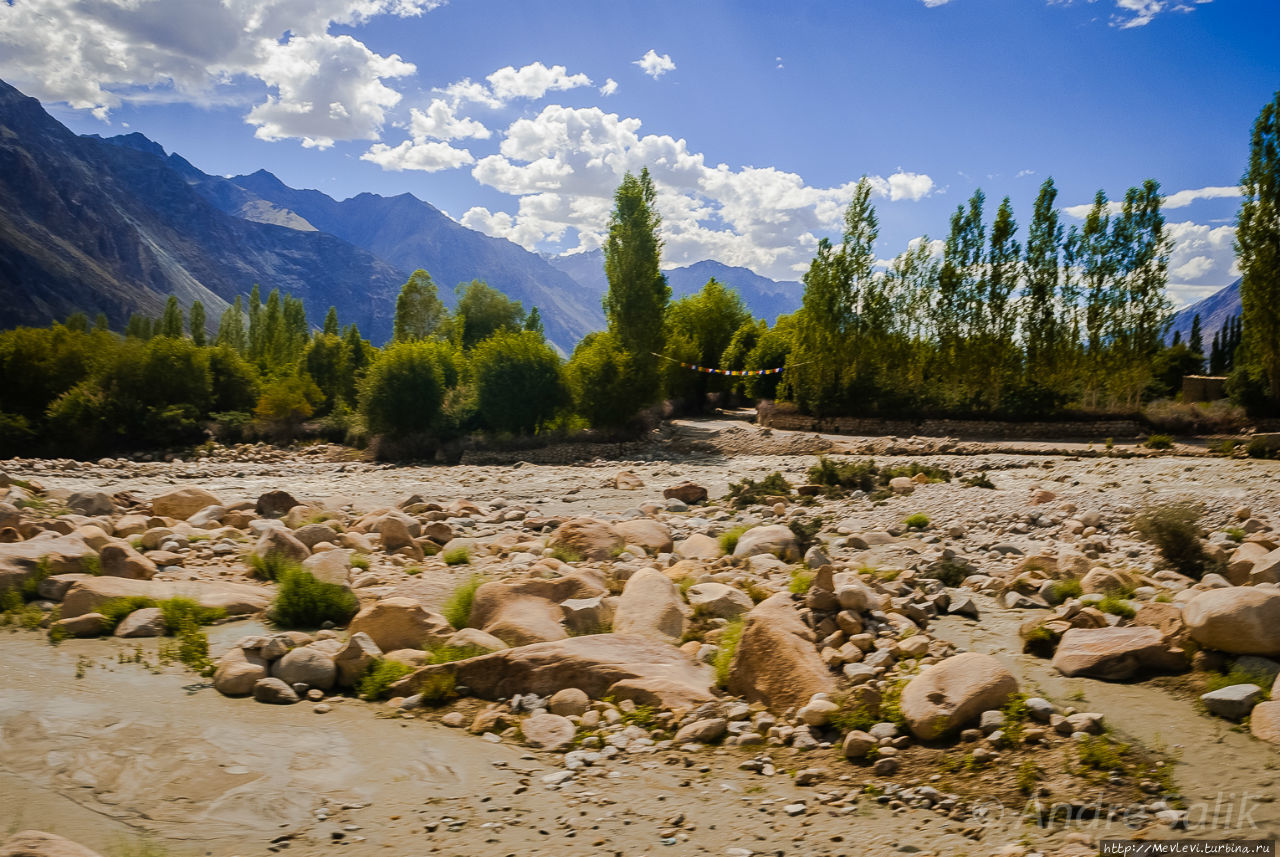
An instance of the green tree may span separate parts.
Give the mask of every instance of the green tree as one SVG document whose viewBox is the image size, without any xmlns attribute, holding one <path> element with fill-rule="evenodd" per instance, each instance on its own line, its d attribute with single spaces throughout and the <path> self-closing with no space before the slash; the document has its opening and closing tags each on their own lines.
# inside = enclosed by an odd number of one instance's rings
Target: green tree
<svg viewBox="0 0 1280 857">
<path fill-rule="evenodd" d="M 478 413 L 483 424 L 494 431 L 524 434 L 533 432 L 556 415 L 570 401 L 559 356 L 533 331 L 502 331 L 486 339 L 477 346 L 471 355 L 471 371 L 476 390 Z"/>
<path fill-rule="evenodd" d="M 183 314 L 176 296 L 170 295 L 167 302 L 160 324 L 159 335 L 171 338 L 181 338 L 184 334 L 184 321 Z"/>
<path fill-rule="evenodd" d="M 451 324 L 453 328 L 453 339 L 467 352 L 499 331 L 516 331 L 522 328 L 525 314 L 520 302 L 509 299 L 506 295 L 479 280 L 473 280 L 468 284 L 459 286 L 457 290 L 459 298 Z"/>
<path fill-rule="evenodd" d="M 344 364 L 345 350 L 343 341 L 338 335 L 321 333 L 312 338 L 304 351 L 298 369 L 310 378 L 321 393 L 321 398 L 312 401 L 318 415 L 326 414 L 336 405 L 343 394 L 344 382 Z"/>
<path fill-rule="evenodd" d="M 1024 286 L 1023 296 L 1025 305 L 1023 328 L 1028 373 L 1031 379 L 1045 379 L 1054 366 L 1059 339 L 1056 305 L 1058 291 L 1063 230 L 1055 204 L 1058 191 L 1051 176 L 1042 184 L 1034 206 L 1025 249 Z"/>
<path fill-rule="evenodd" d="M 393 343 L 380 353 L 369 368 L 361 387 L 360 405 L 370 433 L 398 437 L 434 434 L 444 426 L 443 405 L 446 391 L 457 384 L 457 369 L 452 346 L 440 341 L 421 340 Z"/>
<path fill-rule="evenodd" d="M 657 354 L 663 353 L 663 319 L 671 291 L 660 268 L 661 241 L 659 235 L 661 221 L 656 209 L 656 191 L 647 168 L 637 177 L 627 172 L 615 193 L 613 210 L 604 247 L 605 270 L 609 285 L 603 303 L 611 338 L 599 341 L 614 343 L 626 353 L 625 361 L 633 374 L 630 383 L 635 399 L 630 406 L 633 412 L 651 405 L 661 393 Z"/>
<path fill-rule="evenodd" d="M 997 342 L 1003 345 L 1012 342 L 1016 331 L 1016 319 L 1010 302 L 1019 282 L 1021 246 L 1016 238 L 1017 224 L 1014 218 L 1010 199 L 1006 196 L 1001 202 L 991 228 L 984 325 Z"/>
<path fill-rule="evenodd" d="M 1241 182 L 1243 194 L 1236 232 L 1236 248 L 1242 273 L 1241 294 L 1246 363 L 1260 376 L 1273 406 L 1280 406 L 1280 91 L 1276 91 L 1272 101 L 1264 106 L 1256 119 L 1252 131 L 1248 166 Z"/>
<path fill-rule="evenodd" d="M 613 430 L 620 429 L 629 424 L 636 413 L 637 391 L 631 373 L 629 354 L 623 350 L 615 334 L 610 331 L 590 333 L 578 343 L 565 370 L 575 410 L 593 426 Z"/>
<path fill-rule="evenodd" d="M 324 400 L 324 395 L 310 377 L 305 374 L 285 376 L 269 383 L 263 390 L 254 410 L 255 417 L 267 424 L 269 430 L 278 440 L 287 440 L 295 436 L 302 423 L 315 412 L 315 407 Z"/>
<path fill-rule="evenodd" d="M 338 399 L 345 404 L 353 407 L 359 403 L 359 389 L 367 371 L 377 355 L 376 349 L 362 337 L 356 325 L 351 324 L 343 334 L 342 370 L 338 387 Z"/>
<path fill-rule="evenodd" d="M 673 302 L 666 308 L 667 343 L 681 342 L 683 351 L 671 354 L 673 358 L 707 367 L 721 366 L 721 358 L 737 330 L 750 320 L 750 315 L 738 293 L 711 278 L 699 292 Z M 691 396 L 694 406 L 701 406 L 710 389 L 726 387 L 723 376 L 696 373 L 670 362 L 666 366 L 668 396 Z"/>
<path fill-rule="evenodd" d="M 545 332 L 544 325 L 538 306 L 533 306 L 525 318 L 523 326 L 525 330 L 537 333 L 541 337 L 545 337 Z"/>
<path fill-rule="evenodd" d="M 189 324 L 192 342 L 198 346 L 206 346 L 207 336 L 207 325 L 206 312 L 202 302 L 197 300 L 192 303 L 190 310 Z"/>
<path fill-rule="evenodd" d="M 408 342 L 426 339 L 435 333 L 446 317 L 445 307 L 439 299 L 436 286 L 429 274 L 424 270 L 418 268 L 409 278 L 403 286 L 397 299 L 392 338 L 393 342 Z"/>
<path fill-rule="evenodd" d="M 245 317 L 241 297 L 237 295 L 233 304 L 224 311 L 220 319 L 218 331 L 215 341 L 216 345 L 226 345 L 242 355 L 249 351 L 249 336 L 245 326 Z"/>
<path fill-rule="evenodd" d="M 340 336 L 341 331 L 336 307 L 332 306 L 327 310 L 322 331 L 325 335 Z"/>
<path fill-rule="evenodd" d="M 1204 369 L 1204 362 L 1205 352 L 1204 348 L 1200 314 L 1196 313 L 1193 318 L 1192 326 L 1189 335 L 1188 346 L 1192 354 L 1197 355 L 1199 363 L 1194 369 L 1195 374 L 1203 373 Z"/>
</svg>

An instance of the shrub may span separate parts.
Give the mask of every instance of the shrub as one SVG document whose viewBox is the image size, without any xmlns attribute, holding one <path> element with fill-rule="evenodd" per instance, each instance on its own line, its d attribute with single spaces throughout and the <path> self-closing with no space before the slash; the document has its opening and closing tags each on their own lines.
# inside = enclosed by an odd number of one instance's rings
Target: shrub
<svg viewBox="0 0 1280 857">
<path fill-rule="evenodd" d="M 434 433 L 442 427 L 442 410 L 446 391 L 457 383 L 457 356 L 450 345 L 436 341 L 415 341 L 392 344 L 382 352 L 369 368 L 361 386 L 360 407 L 370 433 L 398 437 Z"/>
<path fill-rule="evenodd" d="M 1212 691 L 1240 684 L 1253 684 L 1262 689 L 1265 699 L 1270 699 L 1270 691 L 1275 680 L 1270 673 L 1264 670 L 1251 670 L 1234 664 L 1227 673 L 1215 673 L 1210 675 L 1206 681 L 1205 686 L 1205 691 Z"/>
<path fill-rule="evenodd" d="M 1090 736 L 1081 740 L 1077 747 L 1078 759 L 1083 766 L 1100 771 L 1124 770 L 1125 764 L 1123 756 L 1128 753 L 1129 747 L 1123 744 L 1115 744 L 1105 736 Z"/>
<path fill-rule="evenodd" d="M 792 496 L 792 486 L 780 473 L 775 471 L 758 482 L 749 478 L 744 478 L 741 482 L 729 484 L 729 498 L 731 503 L 736 506 L 741 507 L 763 503 L 766 498 L 779 497 L 786 499 Z"/>
<path fill-rule="evenodd" d="M 252 575 L 262 580 L 269 581 L 278 581 L 284 571 L 302 567 L 297 563 L 288 559 L 283 555 L 277 552 L 272 552 L 263 557 L 256 554 L 249 554 L 245 558 L 250 567 Z"/>
<path fill-rule="evenodd" d="M 966 477 L 963 481 L 965 485 L 972 487 L 987 489 L 995 489 L 996 487 L 985 472 Z"/>
<path fill-rule="evenodd" d="M 108 631 L 114 630 L 124 618 L 136 610 L 158 606 L 157 600 L 144 596 L 128 596 L 119 598 L 109 599 L 98 606 L 96 611 L 104 616 L 104 623 Z"/>
<path fill-rule="evenodd" d="M 443 561 L 449 566 L 470 564 L 471 560 L 470 551 L 466 546 L 459 546 L 443 552 L 442 557 Z"/>
<path fill-rule="evenodd" d="M 950 587 L 958 587 L 973 572 L 967 564 L 953 560 L 938 560 L 921 573 L 922 577 L 935 579 Z"/>
<path fill-rule="evenodd" d="M 1197 434 L 1221 434 L 1237 432 L 1246 424 L 1247 416 L 1243 408 L 1227 399 L 1207 403 L 1181 402 L 1169 399 L 1153 401 L 1144 408 L 1143 415 L 1152 428 L 1162 433 L 1186 435 Z"/>
<path fill-rule="evenodd" d="M 1246 449 L 1247 455 L 1252 458 L 1261 459 L 1274 459 L 1280 451 L 1280 440 L 1274 435 L 1260 435 L 1250 439 Z"/>
<path fill-rule="evenodd" d="M 1145 448 L 1156 450 L 1167 450 L 1172 448 L 1173 444 L 1173 438 L 1168 435 L 1160 434 L 1151 434 L 1144 443 Z"/>
<path fill-rule="evenodd" d="M 646 354 L 640 361 L 626 352 L 614 334 L 605 331 L 589 334 L 578 343 L 566 368 L 566 375 L 575 411 L 587 419 L 592 426 L 613 430 L 620 429 L 630 423 L 636 414 L 657 399 L 656 374 L 646 371 L 637 371 L 636 364 L 652 359 Z"/>
<path fill-rule="evenodd" d="M 472 353 L 471 370 L 474 379 L 479 417 L 484 426 L 496 431 L 523 434 L 533 432 L 554 417 L 558 411 L 569 403 L 569 395 L 559 357 L 536 332 L 529 331 L 501 332 L 483 341 Z"/>
<path fill-rule="evenodd" d="M 1243 542 L 1246 535 L 1243 529 L 1237 528 L 1228 528 L 1223 530 L 1230 540 L 1238 543 Z"/>
<path fill-rule="evenodd" d="M 815 542 L 818 534 L 821 530 L 823 523 L 822 518 L 813 518 L 811 519 L 794 519 L 788 522 L 788 527 L 794 536 L 799 550 L 803 555 Z"/>
<path fill-rule="evenodd" d="M 390 686 L 396 681 L 413 672 L 413 668 L 401 662 L 379 658 L 373 661 L 358 681 L 356 687 L 357 695 L 370 702 L 388 698 Z"/>
<path fill-rule="evenodd" d="M 1125 598 L 1112 594 L 1107 594 L 1097 605 L 1097 609 L 1103 612 L 1129 619 L 1135 618 L 1136 612 Z"/>
<path fill-rule="evenodd" d="M 801 568 L 797 568 L 792 573 L 790 583 L 788 588 L 791 593 L 797 595 L 805 594 L 811 586 L 815 575 L 811 572 Z"/>
<path fill-rule="evenodd" d="M 429 664 L 444 664 L 468 659 L 489 653 L 484 648 L 474 645 L 452 646 L 440 645 L 431 649 Z"/>
<path fill-rule="evenodd" d="M 1070 599 L 1080 597 L 1083 593 L 1082 585 L 1079 579 L 1073 578 L 1065 579 L 1054 581 L 1051 587 L 1050 592 L 1051 599 L 1056 603 L 1060 603 Z"/>
<path fill-rule="evenodd" d="M 727 687 L 729 679 L 730 669 L 740 643 L 746 620 L 741 616 L 732 618 L 723 629 L 717 645 L 718 649 L 714 662 L 714 667 L 717 686 L 723 689 Z"/>
<path fill-rule="evenodd" d="M 733 553 L 742 534 L 746 532 L 748 528 L 744 526 L 731 528 L 731 529 L 721 534 L 718 538 L 719 546 L 723 555 L 729 555 Z"/>
<path fill-rule="evenodd" d="M 340 625 L 350 620 L 358 610 L 358 601 L 354 593 L 340 585 L 322 582 L 300 567 L 295 566 L 285 568 L 278 579 L 279 585 L 278 592 L 267 614 L 273 623 L 283 628 L 316 628 L 328 622 Z"/>
<path fill-rule="evenodd" d="M 171 656 L 193 671 L 203 675 L 211 675 L 214 665 L 209 656 L 208 636 L 201 630 L 200 625 L 191 615 L 184 614 L 180 619 L 178 626 L 170 631 L 177 634 L 177 643 L 175 647 L 162 650 L 162 656 Z"/>
<path fill-rule="evenodd" d="M 1149 507 L 1134 518 L 1134 525 L 1142 537 L 1155 545 L 1166 565 L 1184 575 L 1198 579 L 1208 572 L 1215 570 L 1216 566 L 1206 554 L 1200 540 L 1200 518 L 1204 508 L 1193 501 L 1180 501 L 1163 506 Z"/>
<path fill-rule="evenodd" d="M 929 517 L 922 513 L 916 513 L 907 517 L 904 521 L 904 525 L 909 529 L 924 529 L 928 527 L 930 523 Z"/>
<path fill-rule="evenodd" d="M 189 620 L 197 626 L 208 625 L 225 618 L 227 612 L 222 608 L 212 608 L 203 606 L 193 599 L 182 597 L 175 597 L 160 602 L 157 606 L 161 609 L 168 633 L 175 634 L 179 632 L 185 621 Z"/>
<path fill-rule="evenodd" d="M 585 559 L 584 555 L 571 547 L 566 545 L 556 545 L 551 550 L 551 556 L 565 563 L 571 563 L 580 562 Z"/>
<path fill-rule="evenodd" d="M 447 673 L 439 673 L 425 676 L 419 687 L 418 692 L 421 696 L 424 705 L 433 706 L 439 706 L 457 697 L 455 675 Z"/>
<path fill-rule="evenodd" d="M 483 582 L 483 578 L 478 575 L 473 575 L 455 588 L 443 605 L 442 612 L 447 621 L 455 628 L 459 629 L 467 627 L 474 603 L 476 591 Z"/>
<path fill-rule="evenodd" d="M 324 400 L 323 394 L 308 374 L 287 376 L 272 382 L 266 386 L 256 404 L 254 411 L 255 416 L 265 424 L 268 430 L 277 440 L 286 441 L 296 435 L 303 421 L 310 417 Z"/>
</svg>

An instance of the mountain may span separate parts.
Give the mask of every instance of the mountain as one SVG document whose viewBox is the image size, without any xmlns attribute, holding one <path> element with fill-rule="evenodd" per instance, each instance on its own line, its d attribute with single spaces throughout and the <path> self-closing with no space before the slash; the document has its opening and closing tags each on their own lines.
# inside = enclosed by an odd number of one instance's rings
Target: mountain
<svg viewBox="0 0 1280 857">
<path fill-rule="evenodd" d="M 1200 314 L 1202 338 L 1207 350 L 1213 337 L 1222 327 L 1225 321 L 1241 313 L 1242 309 L 1240 293 L 1241 279 L 1200 301 L 1184 308 L 1175 314 L 1167 336 L 1171 340 L 1175 331 L 1181 331 L 1182 341 L 1188 341 L 1193 321 L 1195 315 Z"/>
<path fill-rule="evenodd" d="M 77 136 L 48 115 L 38 102 L 0 81 L 0 327 L 44 323 L 76 312 L 102 313 L 119 329 L 133 311 L 159 315 L 169 294 L 176 294 L 184 305 L 200 299 L 214 319 L 232 298 L 257 282 L 299 296 L 313 318 L 321 318 L 329 305 L 341 306 L 345 317 L 376 338 L 388 334 L 401 272 L 374 255 L 332 235 L 252 221 L 225 213 L 194 188 L 157 145 L 136 134 L 121 142 Z"/>
<path fill-rule="evenodd" d="M 804 287 L 799 282 L 775 281 L 761 276 L 746 268 L 728 266 L 719 262 L 708 260 L 664 271 L 674 299 L 698 292 L 711 277 L 738 291 L 753 316 L 767 318 L 772 324 L 779 315 L 792 312 L 799 308 Z M 604 271 L 604 258 L 601 250 L 551 257 L 548 261 L 578 282 L 586 293 L 590 294 L 598 305 L 609 286 Z"/>
</svg>

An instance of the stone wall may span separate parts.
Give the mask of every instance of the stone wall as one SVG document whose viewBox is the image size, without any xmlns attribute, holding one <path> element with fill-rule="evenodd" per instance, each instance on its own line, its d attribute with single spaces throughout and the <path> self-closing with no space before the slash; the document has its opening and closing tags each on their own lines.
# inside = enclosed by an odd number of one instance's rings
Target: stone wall
<svg viewBox="0 0 1280 857">
<path fill-rule="evenodd" d="M 1053 439 L 1076 438 L 1087 439 L 1132 438 L 1144 433 L 1143 427 L 1135 420 L 1008 422 L 997 421 L 936 419 L 898 420 L 871 418 L 841 417 L 818 418 L 762 405 L 759 410 L 758 422 L 763 426 L 787 430 L 863 436 L 910 436 L 1021 439 Z"/>
</svg>

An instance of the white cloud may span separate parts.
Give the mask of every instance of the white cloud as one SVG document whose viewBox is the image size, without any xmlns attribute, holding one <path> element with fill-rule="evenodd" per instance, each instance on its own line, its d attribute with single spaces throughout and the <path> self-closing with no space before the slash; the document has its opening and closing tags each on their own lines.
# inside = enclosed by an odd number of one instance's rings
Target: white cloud
<svg viewBox="0 0 1280 857">
<path fill-rule="evenodd" d="M 375 143 L 360 159 L 375 163 L 384 169 L 392 171 L 411 170 L 429 172 L 435 172 L 473 164 L 476 158 L 468 151 L 450 146 L 447 142 L 407 140 L 394 147 L 381 143 Z"/>
<path fill-rule="evenodd" d="M 410 130 L 414 139 L 419 140 L 425 139 L 448 140 L 471 138 L 488 139 L 491 135 L 490 130 L 479 121 L 457 116 L 456 107 L 441 99 L 433 99 L 425 112 L 414 107 L 410 112 Z"/>
<path fill-rule="evenodd" d="M 617 91 L 618 87 L 617 81 L 609 77 L 604 84 L 599 89 L 600 95 L 607 97 L 612 95 Z"/>
<path fill-rule="evenodd" d="M 584 74 L 569 75 L 565 66 L 556 65 L 549 68 L 539 61 L 517 69 L 509 65 L 487 76 L 495 98 L 504 103 L 516 98 L 539 99 L 549 91 L 564 90 L 592 85 L 590 78 Z"/>
<path fill-rule="evenodd" d="M 1192 12 L 1196 6 L 1213 2 L 1213 0 L 1115 0 L 1117 12 L 1113 13 L 1110 18 L 1111 25 L 1122 29 L 1127 29 L 1144 26 L 1152 21 L 1161 12 Z M 952 0 L 921 0 L 927 8 L 934 8 L 945 5 Z M 1076 0 L 1045 0 L 1049 6 L 1069 6 Z M 1084 0 L 1088 3 L 1093 3 L 1097 0 Z"/>
<path fill-rule="evenodd" d="M 411 75 L 416 67 L 395 55 L 381 56 L 351 36 L 330 33 L 332 25 L 357 25 L 379 15 L 417 16 L 441 4 L 439 0 L 232 0 L 217 3 L 207 0 L 46 0 L 0 4 L 0 76 L 37 98 L 91 110 L 102 120 L 121 103 L 162 98 L 210 104 L 231 96 L 252 107 L 245 118 L 263 139 L 299 138 L 307 146 L 326 147 L 340 139 L 376 139 L 388 111 L 401 97 L 386 81 Z"/>
<path fill-rule="evenodd" d="M 1161 209 L 1168 210 L 1186 207 L 1197 201 L 1207 199 L 1222 199 L 1239 198 L 1243 193 L 1238 186 L 1208 186 L 1204 188 L 1181 190 L 1163 197 Z M 1084 219 L 1094 207 L 1092 203 L 1063 207 L 1062 212 L 1075 219 Z M 1113 215 L 1122 212 L 1123 201 L 1113 200 L 1108 203 L 1108 213 Z"/>
<path fill-rule="evenodd" d="M 663 135 L 642 135 L 640 120 L 606 112 L 596 107 L 575 109 L 551 104 L 535 117 L 518 119 L 506 131 L 497 154 L 479 159 L 471 173 L 479 182 L 519 198 L 515 215 L 476 207 L 462 216 L 464 225 L 507 238 L 533 250 L 577 239 L 570 252 L 600 247 L 612 207 L 612 195 L 623 175 L 648 167 L 657 187 L 657 207 L 663 218 L 664 264 L 676 266 L 711 258 L 751 268 L 771 277 L 790 278 L 810 257 L 818 235 L 837 230 L 854 183 L 831 188 L 808 187 L 799 175 L 771 168 L 708 166 L 702 154 L 690 150 L 686 141 Z M 935 188 L 930 177 L 900 170 L 890 177 L 870 177 L 877 195 L 892 200 L 919 199 Z"/>
<path fill-rule="evenodd" d="M 656 79 L 666 73 L 675 69 L 676 65 L 668 54 L 658 55 L 655 50 L 650 49 L 638 60 L 632 63 L 638 66 L 648 75 Z"/>
<path fill-rule="evenodd" d="M 929 8 L 933 8 L 947 4 L 951 0 L 923 0 L 925 6 Z"/>
<path fill-rule="evenodd" d="M 1015 178 L 1020 178 L 1033 176 L 1036 174 L 1036 170 L 1030 169 L 1023 169 L 1016 172 Z"/>
<path fill-rule="evenodd" d="M 1235 228 L 1227 225 L 1214 227 L 1189 221 L 1166 223 L 1166 235 L 1170 238 L 1172 246 L 1170 254 L 1168 291 L 1172 299 L 1179 305 L 1197 300 L 1227 285 L 1239 276 L 1234 248 Z"/>
</svg>

